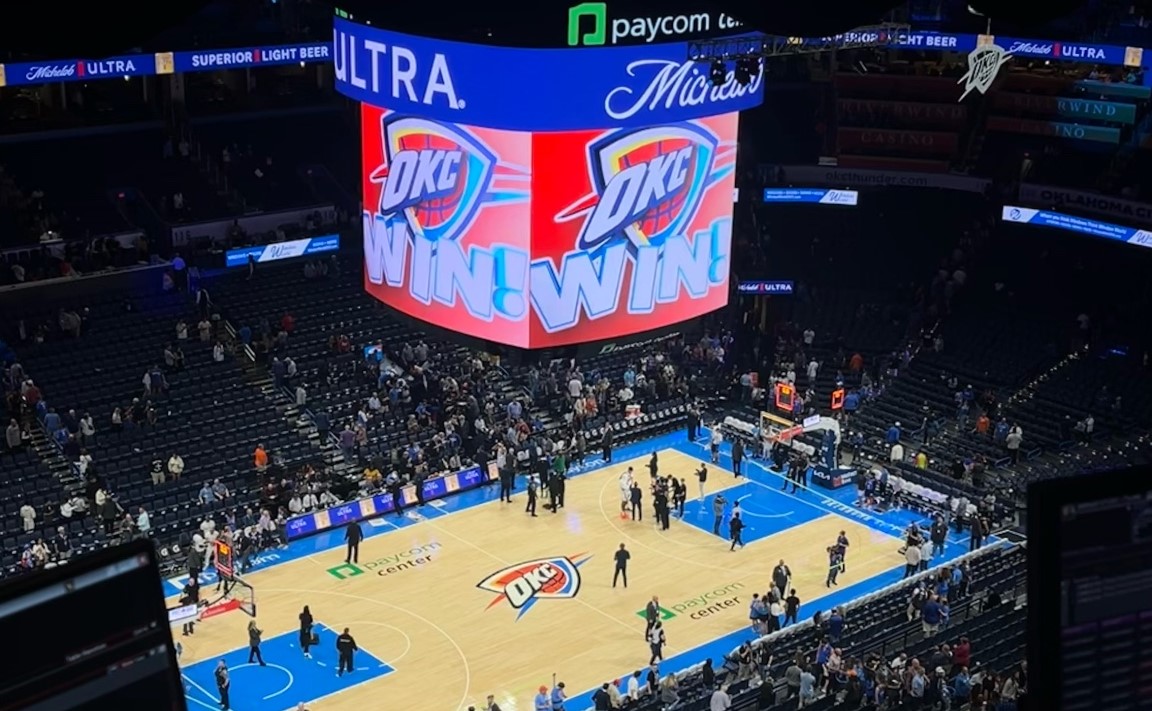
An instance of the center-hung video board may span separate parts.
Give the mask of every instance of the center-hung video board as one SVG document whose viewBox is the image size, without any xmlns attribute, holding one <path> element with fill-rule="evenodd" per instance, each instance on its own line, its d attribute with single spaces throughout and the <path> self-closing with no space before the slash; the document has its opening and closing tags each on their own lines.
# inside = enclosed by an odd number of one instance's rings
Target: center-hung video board
<svg viewBox="0 0 1152 711">
<path fill-rule="evenodd" d="M 545 348 L 627 336 L 685 321 L 724 306 L 728 300 L 738 112 L 761 102 L 762 76 L 739 83 L 731 71 L 722 85 L 712 83 L 708 66 L 687 62 L 685 45 L 536 50 L 470 45 L 411 37 L 337 20 L 333 53 L 339 90 L 361 102 L 362 180 L 366 291 L 406 314 L 459 333 L 520 348 Z"/>
</svg>

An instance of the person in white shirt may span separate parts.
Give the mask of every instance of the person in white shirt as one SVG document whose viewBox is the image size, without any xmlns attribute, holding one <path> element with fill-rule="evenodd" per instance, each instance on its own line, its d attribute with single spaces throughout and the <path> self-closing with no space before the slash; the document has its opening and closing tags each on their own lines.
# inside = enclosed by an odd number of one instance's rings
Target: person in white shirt
<svg viewBox="0 0 1152 711">
<path fill-rule="evenodd" d="M 814 343 L 815 333 L 810 327 L 803 332 L 803 341 L 805 345 L 810 346 Z"/>
<path fill-rule="evenodd" d="M 180 455 L 174 453 L 168 461 L 167 466 L 168 472 L 173 480 L 178 480 L 185 470 L 185 465 L 184 461 Z"/>
<path fill-rule="evenodd" d="M 927 570 L 929 562 L 931 561 L 933 555 L 934 545 L 930 538 L 924 540 L 920 547 L 920 560 L 919 567 L 921 571 Z"/>
<path fill-rule="evenodd" d="M 181 319 L 175 326 L 176 336 L 177 339 L 182 341 L 187 340 L 188 336 L 188 328 L 186 323 Z"/>
<path fill-rule="evenodd" d="M 140 507 L 136 521 L 136 526 L 139 532 L 145 537 L 150 533 L 151 528 L 149 515 L 143 507 Z"/>
<path fill-rule="evenodd" d="M 307 392 L 303 383 L 299 383 L 296 388 L 295 393 L 295 402 L 298 407 L 302 407 L 306 405 L 307 401 Z"/>
<path fill-rule="evenodd" d="M 641 672 L 637 671 L 628 679 L 626 696 L 634 702 L 639 700 L 642 692 L 641 689 L 640 678 Z"/>
<path fill-rule="evenodd" d="M 709 711 L 726 711 L 732 707 L 731 699 L 727 691 L 727 686 L 725 685 L 714 691 L 709 702 Z"/>
<path fill-rule="evenodd" d="M 903 447 L 900 442 L 897 442 L 892 445 L 890 452 L 890 462 L 904 462 L 905 452 Z"/>
<path fill-rule="evenodd" d="M 816 379 L 819 369 L 819 363 L 814 358 L 807 364 L 807 376 L 810 385 Z"/>
<path fill-rule="evenodd" d="M 568 387 L 568 391 L 571 398 L 579 398 L 583 389 L 583 383 L 578 377 L 574 376 L 569 380 Z"/>
<path fill-rule="evenodd" d="M 24 503 L 19 510 L 20 516 L 22 520 L 22 527 L 25 532 L 30 532 L 34 530 L 35 526 L 36 513 L 34 508 L 29 503 Z"/>
<path fill-rule="evenodd" d="M 711 451 L 711 460 L 713 464 L 718 464 L 719 460 L 720 445 L 723 441 L 723 435 L 720 430 L 719 423 L 717 423 L 712 426 L 710 443 Z"/>
<path fill-rule="evenodd" d="M 218 363 L 224 361 L 225 350 L 223 344 L 218 341 L 213 347 L 213 361 Z"/>
<path fill-rule="evenodd" d="M 319 501 L 320 506 L 325 508 L 334 506 L 340 503 L 339 499 L 327 489 L 320 494 Z"/>
<path fill-rule="evenodd" d="M 319 508 L 319 501 L 315 493 L 308 491 L 302 498 L 302 505 L 305 511 L 312 511 Z"/>
<path fill-rule="evenodd" d="M 90 464 L 93 460 L 93 458 L 86 450 L 82 450 L 77 461 L 77 467 L 81 476 L 86 475 Z"/>
<path fill-rule="evenodd" d="M 203 317 L 198 323 L 197 327 L 201 342 L 209 342 L 211 338 L 211 333 L 212 327 L 210 321 Z"/>
<path fill-rule="evenodd" d="M 84 443 L 88 444 L 92 442 L 96 433 L 94 422 L 92 415 L 86 412 L 82 417 L 79 422 L 81 438 Z"/>
<path fill-rule="evenodd" d="M 631 501 L 631 490 L 634 479 L 633 470 L 631 466 L 619 477 L 619 484 L 621 500 L 621 510 L 622 514 L 627 512 Z"/>
<path fill-rule="evenodd" d="M 289 511 L 293 514 L 299 514 L 304 510 L 303 503 L 299 495 L 294 493 L 289 500 L 288 505 Z"/>
</svg>

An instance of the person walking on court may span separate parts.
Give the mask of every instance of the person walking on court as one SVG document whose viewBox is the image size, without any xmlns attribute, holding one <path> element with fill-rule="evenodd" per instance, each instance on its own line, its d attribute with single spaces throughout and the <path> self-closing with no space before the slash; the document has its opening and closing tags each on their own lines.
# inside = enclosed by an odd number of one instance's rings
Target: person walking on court
<svg viewBox="0 0 1152 711">
<path fill-rule="evenodd" d="M 790 568 L 786 565 L 784 560 L 780 559 L 778 563 L 774 568 L 772 572 L 772 581 L 777 594 L 781 597 L 785 595 L 790 586 L 792 574 Z"/>
<path fill-rule="evenodd" d="M 632 481 L 630 491 L 631 513 L 631 520 L 636 521 L 642 521 L 642 490 L 638 482 Z"/>
<path fill-rule="evenodd" d="M 698 481 L 699 492 L 698 501 L 703 501 L 705 497 L 705 486 L 707 479 L 707 470 L 706 465 L 702 464 L 699 470 L 697 470 L 696 474 Z"/>
<path fill-rule="evenodd" d="M 649 666 L 655 665 L 658 661 L 663 661 L 663 657 L 662 650 L 666 643 L 666 639 L 661 620 L 657 619 L 652 626 L 648 633 L 647 637 L 651 653 Z"/>
<path fill-rule="evenodd" d="M 628 588 L 627 575 L 627 565 L 630 558 L 630 553 L 626 548 L 624 543 L 621 543 L 618 550 L 614 553 L 615 567 L 612 586 L 614 589 L 617 584 L 617 580 L 622 578 L 624 588 Z"/>
<path fill-rule="evenodd" d="M 742 549 L 744 545 L 741 537 L 744 524 L 739 516 L 731 516 L 729 523 L 729 530 L 731 541 L 730 551 L 734 551 L 738 544 Z"/>
<path fill-rule="evenodd" d="M 227 711 L 231 708 L 230 703 L 230 679 L 226 661 L 222 659 L 218 661 L 214 674 L 215 680 L 219 695 L 219 701 L 221 709 Z"/>
<path fill-rule="evenodd" d="M 537 501 L 537 488 L 534 481 L 530 481 L 527 490 L 527 503 L 525 512 L 531 514 L 532 517 L 537 517 L 536 509 Z"/>
<path fill-rule="evenodd" d="M 183 593 L 180 602 L 183 605 L 195 605 L 199 606 L 200 598 L 200 587 L 197 577 L 190 577 L 183 589 Z M 189 621 L 184 623 L 182 631 L 183 636 L 189 636 L 194 634 L 195 624 L 198 617 L 192 617 Z"/>
<path fill-rule="evenodd" d="M 363 532 L 358 522 L 354 521 L 347 526 L 346 530 L 345 539 L 347 543 L 347 550 L 345 563 L 358 563 L 358 551 L 360 543 L 363 537 Z"/>
<path fill-rule="evenodd" d="M 660 607 L 658 597 L 654 595 L 646 606 L 645 611 L 646 626 L 645 635 L 646 640 L 654 625 L 659 621 L 660 615 Z"/>
<path fill-rule="evenodd" d="M 309 606 L 305 605 L 302 611 L 299 615 L 300 626 L 299 633 L 299 640 L 301 648 L 305 657 L 311 659 L 310 648 L 314 644 L 313 637 L 313 629 L 314 621 Z"/>
<path fill-rule="evenodd" d="M 358 647 L 348 628 L 344 628 L 343 633 L 336 638 L 336 646 L 338 654 L 338 676 L 342 676 L 345 672 L 351 673 L 354 669 L 354 653 L 358 651 Z"/>
<path fill-rule="evenodd" d="M 647 466 L 650 472 L 651 479 L 655 480 L 658 476 L 658 471 L 659 469 L 657 452 L 653 451 Z"/>
<path fill-rule="evenodd" d="M 254 659 L 258 662 L 260 666 L 266 666 L 261 653 L 260 647 L 262 639 L 262 631 L 258 628 L 255 620 L 250 620 L 248 624 L 247 630 L 249 638 L 249 654 L 248 663 L 252 664 Z"/>
<path fill-rule="evenodd" d="M 826 581 L 826 587 L 838 585 L 837 581 L 837 577 L 840 572 L 843 562 L 842 557 L 837 546 L 834 545 L 827 548 L 827 552 L 829 556 L 829 566 Z"/>
<path fill-rule="evenodd" d="M 742 461 L 744 457 L 744 447 L 741 437 L 736 437 L 733 442 L 731 452 L 731 456 L 734 476 L 739 477 L 742 475 L 741 468 Z"/>
<path fill-rule="evenodd" d="M 714 522 L 713 529 L 713 534 L 719 537 L 724 514 L 724 508 L 727 502 L 723 495 L 719 494 L 714 498 L 713 505 Z"/>
<path fill-rule="evenodd" d="M 840 561 L 840 573 L 846 572 L 846 566 L 845 561 L 846 555 L 846 551 L 850 544 L 845 531 L 841 530 L 838 535 L 835 547 L 839 555 Z"/>
</svg>

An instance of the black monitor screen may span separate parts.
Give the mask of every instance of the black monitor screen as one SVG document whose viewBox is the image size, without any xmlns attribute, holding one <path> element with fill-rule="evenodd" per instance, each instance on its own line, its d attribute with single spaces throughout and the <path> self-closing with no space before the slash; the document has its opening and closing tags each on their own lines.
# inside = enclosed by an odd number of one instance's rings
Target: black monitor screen
<svg viewBox="0 0 1152 711">
<path fill-rule="evenodd" d="M 0 633 L 9 652 L 0 666 L 0 711 L 27 710 L 48 711 L 128 709 L 139 708 L 145 698 L 149 708 L 164 711 L 186 709 L 156 563 L 148 549 L 134 545 L 99 553 L 58 568 L 17 578 L 0 587 Z"/>
<path fill-rule="evenodd" d="M 1036 678 L 1059 680 L 1055 684 L 1035 686 L 1052 696 L 1039 707 L 1058 711 L 1125 711 L 1152 708 L 1152 484 L 1134 472 L 1112 472 L 1102 478 L 1076 477 L 1029 490 L 1030 612 L 1030 657 Z"/>
</svg>

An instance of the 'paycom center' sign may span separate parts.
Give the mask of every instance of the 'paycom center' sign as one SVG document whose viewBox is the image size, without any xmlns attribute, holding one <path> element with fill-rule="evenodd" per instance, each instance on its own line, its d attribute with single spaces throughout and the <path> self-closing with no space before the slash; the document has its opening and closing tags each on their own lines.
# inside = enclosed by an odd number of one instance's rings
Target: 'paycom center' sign
<svg viewBox="0 0 1152 711">
<path fill-rule="evenodd" d="M 730 31 L 741 26 L 741 22 L 726 14 L 705 12 L 686 14 L 645 17 L 611 17 L 607 2 L 585 2 L 569 8 L 567 46 L 597 46 L 623 44 L 651 43 L 671 38 Z"/>
</svg>

